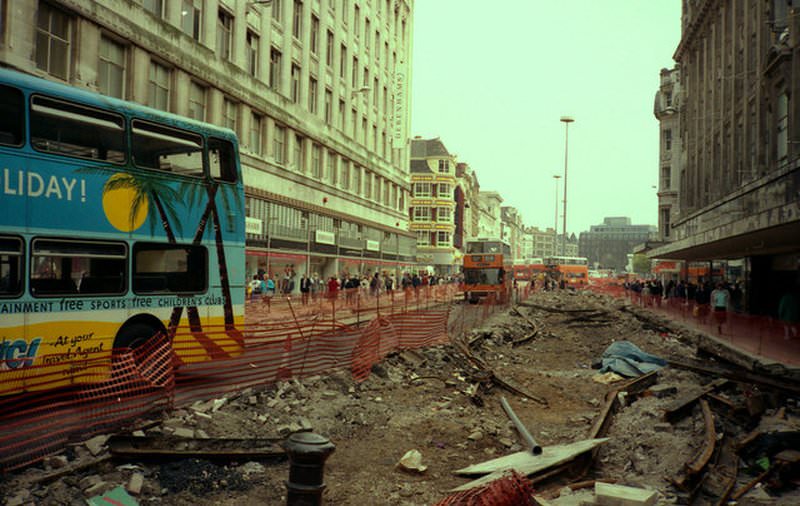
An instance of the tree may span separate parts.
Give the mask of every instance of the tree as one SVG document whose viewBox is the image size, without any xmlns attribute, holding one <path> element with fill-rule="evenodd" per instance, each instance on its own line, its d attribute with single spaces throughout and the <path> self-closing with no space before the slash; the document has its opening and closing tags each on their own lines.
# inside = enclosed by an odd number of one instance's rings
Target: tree
<svg viewBox="0 0 800 506">
<path fill-rule="evenodd" d="M 633 271 L 638 274 L 647 274 L 651 272 L 651 261 L 646 255 L 642 254 L 634 254 L 633 256 L 632 263 Z"/>
</svg>

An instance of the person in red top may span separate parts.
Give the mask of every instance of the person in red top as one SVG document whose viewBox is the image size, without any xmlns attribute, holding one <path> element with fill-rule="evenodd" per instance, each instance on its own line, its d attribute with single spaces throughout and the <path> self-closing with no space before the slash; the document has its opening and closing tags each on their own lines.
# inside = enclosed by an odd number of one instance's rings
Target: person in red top
<svg viewBox="0 0 800 506">
<path fill-rule="evenodd" d="M 338 287 L 338 282 L 336 278 L 332 276 L 329 280 L 327 284 L 327 295 L 330 300 L 333 300 L 337 298 L 337 294 L 339 286 Z"/>
</svg>

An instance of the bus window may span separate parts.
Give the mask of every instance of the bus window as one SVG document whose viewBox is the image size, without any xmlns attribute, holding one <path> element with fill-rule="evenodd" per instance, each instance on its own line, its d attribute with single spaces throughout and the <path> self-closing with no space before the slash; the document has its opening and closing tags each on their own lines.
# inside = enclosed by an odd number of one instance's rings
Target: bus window
<svg viewBox="0 0 800 506">
<path fill-rule="evenodd" d="M 170 172 L 177 174 L 199 177 L 204 176 L 203 163 L 203 142 L 200 136 L 192 133 L 134 119 L 132 126 L 133 137 L 132 148 L 134 163 L 139 167 Z"/>
<path fill-rule="evenodd" d="M 205 291 L 207 286 L 208 270 L 207 251 L 205 247 L 194 245 L 184 245 L 149 243 L 137 243 L 133 250 L 133 291 L 138 294 L 155 293 L 196 293 Z"/>
<path fill-rule="evenodd" d="M 73 294 L 104 295 L 123 293 L 127 257 L 125 243 L 117 243 L 52 239 L 34 239 L 31 248 L 31 277 L 30 281 L 31 293 L 36 296 L 56 296 Z"/>
<path fill-rule="evenodd" d="M 30 125 L 32 146 L 39 151 L 62 154 L 66 156 L 107 161 L 120 164 L 125 162 L 125 146 L 124 123 L 122 116 L 99 110 L 42 96 L 34 96 L 32 99 Z"/>
<path fill-rule="evenodd" d="M 22 290 L 23 252 L 23 243 L 20 238 L 3 236 L 0 239 L 0 298 L 5 297 L 13 297 L 21 295 Z"/>
<path fill-rule="evenodd" d="M 23 144 L 24 120 L 24 98 L 21 91 L 11 87 L 0 85 L 0 144 L 4 145 L 19 146 Z"/>
<path fill-rule="evenodd" d="M 237 181 L 237 172 L 235 162 L 235 154 L 233 145 L 228 141 L 212 138 L 208 140 L 209 148 L 209 155 L 210 173 L 211 177 L 217 180 L 233 183 Z"/>
<path fill-rule="evenodd" d="M 464 276 L 464 283 L 468 285 L 494 285 L 501 284 L 503 280 L 502 277 L 503 269 L 491 268 L 478 269 L 470 268 L 465 268 L 463 272 Z"/>
</svg>

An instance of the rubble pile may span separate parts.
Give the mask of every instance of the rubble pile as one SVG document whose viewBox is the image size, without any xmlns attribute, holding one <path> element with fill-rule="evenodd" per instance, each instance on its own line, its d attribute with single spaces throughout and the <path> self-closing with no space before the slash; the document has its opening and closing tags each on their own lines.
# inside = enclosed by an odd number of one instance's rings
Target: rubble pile
<svg viewBox="0 0 800 506">
<path fill-rule="evenodd" d="M 325 466 L 325 503 L 340 505 L 386 504 L 425 505 L 437 503 L 475 477 L 457 476 L 454 471 L 514 455 L 528 461 L 529 445 L 501 407 L 500 398 L 505 397 L 532 437 L 557 464 L 547 467 L 548 478 L 533 473 L 534 488 L 554 504 L 593 500 L 597 493 L 593 487 L 573 491 L 563 485 L 577 481 L 615 482 L 625 494 L 633 486 L 663 504 L 684 503 L 705 494 L 699 473 L 685 475 L 687 464 L 698 460 L 708 442 L 708 425 L 699 400 L 712 403 L 717 455 L 725 442 L 750 441 L 742 447 L 747 460 L 732 489 L 739 490 L 772 463 L 780 463 L 781 471 L 741 496 L 743 501 L 755 493 L 777 503 L 796 504 L 797 461 L 782 451 L 796 443 L 798 402 L 776 392 L 756 392 L 743 386 L 674 367 L 661 368 L 634 389 L 632 380 L 596 370 L 608 346 L 623 340 L 656 357 L 683 359 L 694 356 L 693 338 L 677 328 L 666 333 L 669 322 L 648 320 L 649 315 L 636 315 L 618 301 L 592 293 L 543 292 L 509 310 L 500 311 L 448 345 L 396 353 L 374 366 L 368 380 L 355 384 L 348 371 L 284 381 L 189 405 L 156 419 L 139 421 L 134 432 L 123 435 L 136 451 L 125 453 L 108 434 L 77 444 L 31 468 L 0 479 L 0 496 L 5 504 L 85 504 L 91 497 L 121 488 L 135 504 L 285 504 L 288 467 L 279 443 L 296 431 L 312 431 L 329 439 L 337 447 Z M 572 448 L 598 437 L 580 455 L 549 455 L 553 448 Z M 719 468 L 717 456 L 703 466 L 703 474 Z M 147 458 L 147 445 L 159 443 L 157 457 Z M 616 494 L 618 489 L 603 485 L 603 493 Z M 228 447 L 214 447 L 217 440 L 229 441 Z"/>
</svg>

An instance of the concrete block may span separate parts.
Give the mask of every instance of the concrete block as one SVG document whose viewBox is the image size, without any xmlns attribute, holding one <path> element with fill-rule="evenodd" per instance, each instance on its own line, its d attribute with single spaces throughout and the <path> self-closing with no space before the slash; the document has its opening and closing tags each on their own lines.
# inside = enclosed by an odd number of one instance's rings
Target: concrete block
<svg viewBox="0 0 800 506">
<path fill-rule="evenodd" d="M 596 504 L 602 506 L 652 506 L 656 504 L 658 495 L 658 491 L 599 482 L 595 482 L 595 488 Z"/>
<path fill-rule="evenodd" d="M 189 438 L 194 438 L 194 431 L 191 429 L 186 428 L 182 427 L 177 427 L 174 432 L 174 436 L 178 437 Z"/>
<path fill-rule="evenodd" d="M 134 495 L 140 495 L 141 491 L 144 484 L 144 474 L 136 472 L 131 477 L 126 487 L 128 492 Z"/>
<path fill-rule="evenodd" d="M 110 436 L 104 435 L 100 435 L 92 438 L 84 442 L 84 444 L 94 457 L 102 452 L 107 441 Z"/>
</svg>

